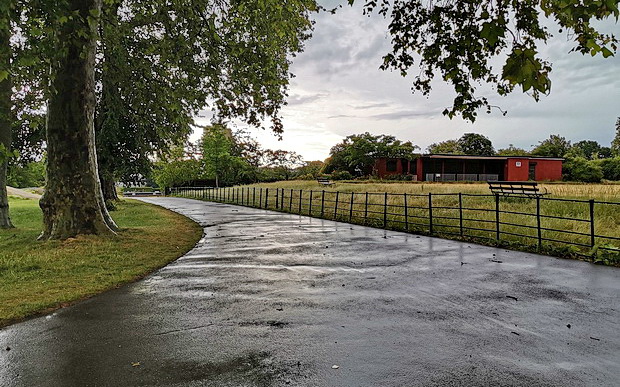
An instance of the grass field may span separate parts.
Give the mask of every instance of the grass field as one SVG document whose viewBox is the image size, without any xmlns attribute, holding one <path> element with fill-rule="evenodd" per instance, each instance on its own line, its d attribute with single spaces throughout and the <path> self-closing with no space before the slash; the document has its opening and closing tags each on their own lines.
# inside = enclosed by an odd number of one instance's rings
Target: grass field
<svg viewBox="0 0 620 387">
<path fill-rule="evenodd" d="M 201 236 L 202 230 L 197 224 L 182 216 L 159 207 L 133 200 L 124 200 L 118 204 L 118 209 L 111 214 L 121 229 L 117 236 L 110 238 L 94 236 L 82 236 L 64 241 L 52 241 L 40 242 L 36 240 L 41 231 L 42 216 L 37 201 L 10 197 L 10 206 L 12 219 L 17 228 L 8 230 L 0 230 L 0 319 L 0 327 L 26 317 L 53 309 L 135 280 L 179 257 L 194 246 Z"/>
<path fill-rule="evenodd" d="M 487 183 L 393 183 L 371 182 L 365 183 L 337 182 L 328 188 L 313 181 L 284 181 L 239 187 L 220 192 L 220 200 L 257 206 L 257 202 L 261 202 L 260 206 L 278 210 L 386 228 L 467 240 L 566 257 L 579 257 L 617 266 L 620 261 L 620 185 L 586 184 L 541 184 L 551 193 L 537 203 L 536 199 L 502 198 L 498 200 L 490 194 Z M 203 198 L 205 193 L 190 192 L 185 195 Z M 591 205 L 589 199 L 598 201 Z M 269 195 L 267 202 L 262 196 Z"/>
<path fill-rule="evenodd" d="M 418 194 L 439 193 L 454 193 L 489 194 L 488 183 L 437 183 L 415 182 L 406 183 L 400 182 L 336 182 L 328 188 L 312 180 L 294 180 L 271 183 L 263 183 L 249 186 L 253 187 L 313 190 L 323 190 L 351 192 L 380 192 Z M 539 186 L 547 190 L 553 198 L 590 199 L 605 201 L 620 201 L 620 184 L 606 184 L 546 183 L 540 183 Z"/>
</svg>

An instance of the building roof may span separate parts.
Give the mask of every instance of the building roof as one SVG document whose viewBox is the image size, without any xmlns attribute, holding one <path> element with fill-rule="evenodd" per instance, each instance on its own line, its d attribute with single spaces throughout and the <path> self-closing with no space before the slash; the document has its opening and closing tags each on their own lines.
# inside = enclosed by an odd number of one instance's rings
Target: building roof
<svg viewBox="0 0 620 387">
<path fill-rule="evenodd" d="M 459 159 L 492 160 L 522 159 L 531 159 L 563 161 L 563 158 L 546 157 L 534 156 L 485 156 L 469 155 L 447 154 L 423 154 L 420 156 L 425 158 L 448 159 Z"/>
</svg>

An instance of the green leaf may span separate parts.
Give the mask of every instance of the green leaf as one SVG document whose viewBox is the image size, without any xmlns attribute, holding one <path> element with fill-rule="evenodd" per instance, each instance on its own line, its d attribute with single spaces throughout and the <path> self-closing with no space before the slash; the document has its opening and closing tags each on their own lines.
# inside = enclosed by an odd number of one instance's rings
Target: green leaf
<svg viewBox="0 0 620 387">
<path fill-rule="evenodd" d="M 614 56 L 614 53 L 612 51 L 605 47 L 603 47 L 601 51 L 604 58 L 607 58 L 611 56 Z"/>
</svg>

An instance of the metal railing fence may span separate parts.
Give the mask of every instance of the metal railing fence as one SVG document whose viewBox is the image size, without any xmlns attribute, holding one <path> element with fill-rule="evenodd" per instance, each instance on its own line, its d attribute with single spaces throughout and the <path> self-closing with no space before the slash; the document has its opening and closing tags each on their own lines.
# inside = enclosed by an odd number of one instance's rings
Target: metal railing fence
<svg viewBox="0 0 620 387">
<path fill-rule="evenodd" d="M 428 235 L 478 239 L 489 241 L 513 243 L 542 250 L 569 248 L 569 253 L 587 256 L 591 255 L 593 250 L 601 250 L 620 254 L 620 203 L 603 201 L 519 196 L 505 197 L 489 194 L 443 193 L 413 194 L 407 193 L 385 193 L 302 190 L 277 188 L 241 187 L 214 188 L 208 187 L 180 187 L 170 189 L 171 196 L 176 196 L 286 212 L 302 215 Z"/>
</svg>

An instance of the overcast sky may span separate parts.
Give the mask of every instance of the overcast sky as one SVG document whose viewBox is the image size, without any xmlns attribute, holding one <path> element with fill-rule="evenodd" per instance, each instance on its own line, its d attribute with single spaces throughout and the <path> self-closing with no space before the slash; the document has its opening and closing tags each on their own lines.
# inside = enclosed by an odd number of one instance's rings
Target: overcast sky
<svg viewBox="0 0 620 387">
<path fill-rule="evenodd" d="M 585 57 L 578 53 L 567 53 L 572 46 L 566 34 L 558 34 L 549 45 L 541 49 L 542 57 L 553 63 L 551 95 L 542 97 L 540 103 L 517 90 L 507 97 L 499 97 L 487 88 L 479 90 L 479 94 L 487 96 L 493 105 L 498 105 L 509 113 L 504 117 L 497 109 L 490 116 L 481 110 L 476 122 L 472 124 L 460 118 L 449 119 L 441 114 L 444 108 L 451 106 L 453 94 L 449 86 L 437 81 L 429 98 L 410 93 L 412 79 L 402 78 L 399 74 L 378 70 L 383 55 L 391 49 L 387 29 L 388 21 L 379 15 L 363 16 L 359 6 L 351 8 L 346 6 L 334 15 L 322 13 L 315 17 L 316 23 L 312 39 L 306 43 L 305 51 L 294 59 L 291 71 L 297 76 L 291 82 L 288 105 L 282 109 L 285 130 L 282 142 L 266 131 L 251 130 L 253 134 L 265 148 L 295 151 L 308 160 L 322 160 L 328 157 L 330 148 L 348 135 L 367 132 L 393 135 L 402 140 L 408 140 L 424 149 L 433 142 L 459 138 L 465 132 L 480 133 L 490 138 L 497 150 L 511 144 L 527 149 L 553 134 L 559 134 L 574 142 L 585 139 L 595 140 L 608 147 L 615 132 L 615 121 L 620 115 L 620 58 Z M 620 35 L 620 30 L 615 22 L 605 23 L 606 31 Z"/>
</svg>

